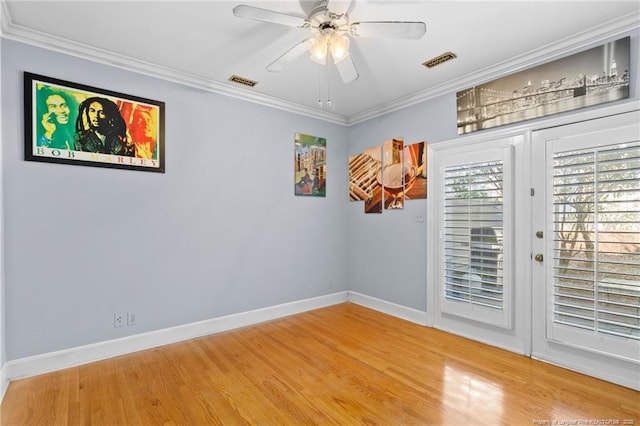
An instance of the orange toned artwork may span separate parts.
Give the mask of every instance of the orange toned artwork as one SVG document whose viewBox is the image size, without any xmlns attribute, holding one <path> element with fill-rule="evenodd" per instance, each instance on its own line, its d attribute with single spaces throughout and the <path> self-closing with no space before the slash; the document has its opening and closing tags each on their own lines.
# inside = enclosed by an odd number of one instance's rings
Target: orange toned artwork
<svg viewBox="0 0 640 426">
<path fill-rule="evenodd" d="M 377 178 L 378 173 L 381 167 L 381 146 L 367 148 L 361 153 L 349 157 L 349 201 L 364 201 L 364 209 L 365 213 L 382 213 L 382 192 L 380 184 Z"/>
<path fill-rule="evenodd" d="M 405 200 L 418 199 L 423 199 L 427 198 L 427 141 L 406 145 L 404 146 L 404 161 L 415 167 L 415 178 L 409 189 L 405 187 Z"/>
<path fill-rule="evenodd" d="M 364 213 L 382 213 L 383 209 L 403 209 L 406 200 L 427 198 L 427 141 L 405 145 L 403 138 L 393 138 L 384 142 L 382 146 L 368 148 L 358 154 L 350 156 L 348 160 L 349 184 L 349 201 L 364 201 Z"/>
<path fill-rule="evenodd" d="M 124 101 L 118 101 L 119 109 L 122 116 L 127 124 L 127 129 L 128 135 L 135 147 L 135 156 L 139 158 L 144 158 L 149 159 L 156 158 L 158 119 L 158 109 L 147 105 Z"/>
</svg>

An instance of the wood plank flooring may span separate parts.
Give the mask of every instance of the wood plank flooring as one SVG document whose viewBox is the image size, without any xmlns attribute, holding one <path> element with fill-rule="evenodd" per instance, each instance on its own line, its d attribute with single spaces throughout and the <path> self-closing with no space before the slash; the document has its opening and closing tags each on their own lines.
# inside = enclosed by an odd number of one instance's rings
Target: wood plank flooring
<svg viewBox="0 0 640 426">
<path fill-rule="evenodd" d="M 257 325 L 11 382 L 0 409 L 1 425 L 385 425 L 480 425 L 595 424 L 640 425 L 640 392 L 625 388 L 479 343 L 405 321 L 353 304 L 345 303 Z"/>
</svg>

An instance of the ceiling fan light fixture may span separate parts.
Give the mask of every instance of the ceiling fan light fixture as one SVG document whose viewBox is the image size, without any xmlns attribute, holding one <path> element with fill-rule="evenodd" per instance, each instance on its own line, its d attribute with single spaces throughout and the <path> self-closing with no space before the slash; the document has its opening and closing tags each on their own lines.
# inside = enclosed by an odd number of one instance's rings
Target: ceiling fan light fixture
<svg viewBox="0 0 640 426">
<path fill-rule="evenodd" d="M 341 35 L 334 33 L 331 37 L 329 41 L 330 45 L 329 49 L 332 57 L 335 63 L 338 63 L 344 59 L 349 55 L 349 39 L 345 35 Z"/>
<path fill-rule="evenodd" d="M 327 58 L 326 51 L 324 52 L 326 53 L 322 54 L 319 52 L 313 52 L 310 57 L 313 61 L 321 65 L 326 65 L 326 56 Z"/>
<path fill-rule="evenodd" d="M 310 48 L 311 55 L 311 59 L 316 62 L 322 65 L 326 65 L 326 60 L 328 48 L 328 42 L 324 35 L 320 34 L 314 38 Z"/>
</svg>

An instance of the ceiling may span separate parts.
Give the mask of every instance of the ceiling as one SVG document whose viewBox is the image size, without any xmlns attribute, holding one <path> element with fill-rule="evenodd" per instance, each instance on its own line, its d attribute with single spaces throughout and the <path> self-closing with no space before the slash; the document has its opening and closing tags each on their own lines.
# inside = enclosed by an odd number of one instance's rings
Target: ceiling
<svg viewBox="0 0 640 426">
<path fill-rule="evenodd" d="M 381 1 L 375 0 L 329 1 L 329 9 L 336 13 L 347 12 L 352 21 L 425 21 L 427 29 L 425 36 L 418 40 L 352 38 L 350 52 L 361 77 L 350 84 L 343 83 L 334 65 L 320 66 L 303 55 L 279 73 L 268 72 L 265 67 L 288 49 L 309 36 L 308 30 L 235 17 L 232 11 L 235 5 L 245 4 L 306 18 L 314 1 L 112 1 L 20 1 L 3 1 L 2 16 L 2 36 L 203 88 L 228 95 L 344 124 L 352 124 L 442 94 L 466 88 L 588 47 L 606 38 L 613 38 L 640 28 L 640 1 Z M 428 70 L 422 63 L 445 52 L 453 52 L 458 58 Z M 233 74 L 259 82 L 250 89 L 227 80 Z M 325 101 L 322 109 L 318 104 L 319 99 Z M 64 80 L 65 75 L 50 75 Z M 326 106 L 326 99 L 331 99 L 331 107 Z"/>
</svg>

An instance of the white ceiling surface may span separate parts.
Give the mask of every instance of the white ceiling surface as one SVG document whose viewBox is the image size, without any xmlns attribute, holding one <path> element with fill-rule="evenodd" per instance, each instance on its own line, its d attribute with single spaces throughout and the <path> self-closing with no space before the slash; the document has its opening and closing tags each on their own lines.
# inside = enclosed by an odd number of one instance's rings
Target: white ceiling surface
<svg viewBox="0 0 640 426">
<path fill-rule="evenodd" d="M 437 95 L 466 88 L 585 48 L 604 37 L 613 37 L 640 26 L 640 1 L 634 1 L 380 1 L 374 0 L 330 1 L 329 8 L 335 12 L 348 11 L 351 21 L 425 21 L 427 29 L 425 36 L 418 40 L 352 38 L 350 51 L 360 75 L 357 81 L 347 84 L 342 82 L 333 63 L 323 67 L 303 55 L 283 71 L 273 73 L 264 69 L 269 63 L 310 34 L 308 30 L 235 17 L 231 11 L 238 4 L 246 4 L 306 18 L 314 1 L 67 1 L 3 1 L 2 18 L 3 36 L 234 96 L 343 124 L 352 124 Z M 448 51 L 457 55 L 457 59 L 431 69 L 424 67 L 423 62 Z M 252 90 L 227 81 L 232 74 L 258 81 Z M 327 100 L 327 92 L 333 108 L 318 107 L 317 99 Z M 65 79 L 52 68 L 53 77 Z"/>
</svg>

